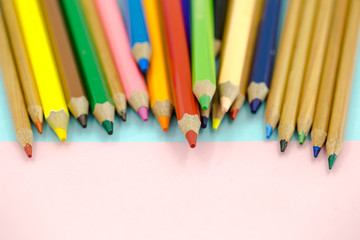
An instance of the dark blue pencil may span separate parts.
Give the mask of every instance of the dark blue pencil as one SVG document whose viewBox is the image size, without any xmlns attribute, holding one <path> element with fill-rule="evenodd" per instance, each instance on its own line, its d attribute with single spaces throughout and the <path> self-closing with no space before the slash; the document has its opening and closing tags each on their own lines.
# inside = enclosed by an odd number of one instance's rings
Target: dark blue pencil
<svg viewBox="0 0 360 240">
<path fill-rule="evenodd" d="M 149 62 L 152 50 L 149 38 L 143 10 L 142 1 L 140 0 L 124 0 L 123 4 L 123 8 L 124 18 L 126 25 L 131 46 L 132 54 L 138 64 L 139 67 L 143 73 L 147 72 L 149 66 Z"/>
<path fill-rule="evenodd" d="M 183 17 L 185 26 L 187 40 L 189 52 L 189 56 L 191 56 L 190 48 L 191 44 L 191 25 L 190 27 L 191 22 L 190 1 L 192 0 L 181 0 L 182 8 Z"/>
<path fill-rule="evenodd" d="M 251 111 L 255 114 L 262 102 L 266 97 L 268 93 L 270 87 L 274 63 L 275 57 L 276 37 L 277 35 L 278 23 L 282 0 L 267 0 L 266 6 L 263 11 L 263 14 L 259 30 L 253 63 L 247 91 L 250 104 Z"/>
</svg>

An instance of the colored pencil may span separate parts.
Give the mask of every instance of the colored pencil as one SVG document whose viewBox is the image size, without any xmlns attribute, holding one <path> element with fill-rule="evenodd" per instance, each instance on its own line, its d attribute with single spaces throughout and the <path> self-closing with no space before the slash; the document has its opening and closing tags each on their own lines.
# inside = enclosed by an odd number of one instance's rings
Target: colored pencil
<svg viewBox="0 0 360 240">
<path fill-rule="evenodd" d="M 113 132 L 113 128 L 115 109 L 106 81 L 102 68 L 101 68 L 94 44 L 91 38 L 86 20 L 79 1 L 67 0 L 61 0 L 61 2 L 64 14 L 69 30 L 72 39 L 74 51 L 77 57 L 78 63 L 82 72 L 83 81 L 86 88 L 90 103 L 90 107 L 93 114 L 98 121 L 110 136 Z"/>
<path fill-rule="evenodd" d="M 14 4 L 17 14 L 18 20 L 20 24 L 22 32 L 22 36 L 24 40 L 29 58 L 37 85 L 46 121 L 54 131 L 61 141 L 66 141 L 67 135 L 67 130 L 69 119 L 69 115 L 64 95 L 62 89 L 60 78 L 58 73 L 56 63 L 53 55 L 50 41 L 47 35 L 45 22 L 43 22 L 41 10 L 37 0 L 30 0 L 26 1 L 20 0 L 15 0 Z"/>
<path fill-rule="evenodd" d="M 201 125 L 199 113 L 195 98 L 192 92 L 191 83 L 191 78 L 190 63 L 187 48 L 186 36 L 184 22 L 182 18 L 181 5 L 181 0 L 176 0 L 170 1 L 166 0 L 162 0 L 162 7 L 167 39 L 171 66 L 172 82 L 173 94 L 175 102 L 175 108 L 179 126 L 186 138 L 192 148 L 196 147 L 197 136 Z"/>
<path fill-rule="evenodd" d="M 212 126 L 214 130 L 217 130 L 221 123 L 223 118 L 224 118 L 225 114 L 221 109 L 219 95 L 219 91 L 217 90 L 214 96 L 212 107 Z"/>
<path fill-rule="evenodd" d="M 30 118 L 36 127 L 40 134 L 42 132 L 43 116 L 43 112 L 39 94 L 37 88 L 30 64 L 21 34 L 20 27 L 16 15 L 15 9 L 12 1 L 2 0 L 2 5 L 5 19 L 14 56 L 14 57 L 23 91 L 28 113 L 29 113 Z"/>
<path fill-rule="evenodd" d="M 123 10 L 125 23 L 127 27 L 129 39 L 131 44 L 131 50 L 132 54 L 136 61 L 139 67 L 143 73 L 146 73 L 148 69 L 152 52 L 152 48 L 150 43 L 146 25 L 143 11 L 142 0 L 124 0 L 123 5 Z"/>
<path fill-rule="evenodd" d="M 335 89 L 335 93 L 333 103 L 331 114 L 329 129 L 329 133 L 326 144 L 326 147 L 328 158 L 329 169 L 332 169 L 333 165 L 343 146 L 348 110 L 350 101 L 356 54 L 356 48 L 357 50 L 360 22 L 360 0 L 351 0 L 349 13 L 348 14 L 347 23 L 344 38 L 343 46 L 340 59 L 337 78 L 338 78 Z"/>
<path fill-rule="evenodd" d="M 299 103 L 300 93 L 303 83 L 303 79 L 305 74 L 305 70 L 308 58 L 308 55 L 312 40 L 313 28 L 319 0 L 305 0 L 304 11 L 301 19 L 301 23 L 296 43 L 293 57 L 290 69 L 291 74 L 289 76 L 286 89 L 286 93 L 283 104 L 279 126 L 279 136 L 281 152 L 285 151 L 286 147 L 292 136 L 295 130 L 295 126 Z"/>
<path fill-rule="evenodd" d="M 153 113 L 165 133 L 168 129 L 173 110 L 173 104 L 170 81 L 169 65 L 167 60 L 166 43 L 165 35 L 163 33 L 164 29 L 160 6 L 158 0 L 145 0 L 143 1 L 148 22 L 148 26 L 153 49 L 151 60 L 151 64 L 147 73 L 147 80 L 150 96 L 150 105 Z"/>
<path fill-rule="evenodd" d="M 215 66 L 214 49 L 214 34 L 213 11 L 212 0 L 193 0 L 191 3 L 191 22 L 192 62 L 192 82 L 193 92 L 199 102 L 202 109 L 206 110 L 208 107 L 215 92 L 216 86 Z"/>
<path fill-rule="evenodd" d="M 3 80 L 4 85 L 13 122 L 16 137 L 21 146 L 29 158 L 33 157 L 32 156 L 32 151 L 33 133 L 31 127 L 24 100 L 16 69 L 15 61 L 12 55 L 10 43 L 9 43 L 5 25 L 1 10 L 0 12 L 0 63 Z"/>
<path fill-rule="evenodd" d="M 259 1 L 237 0 L 231 0 L 229 3 L 229 13 L 226 21 L 224 41 L 224 46 L 222 50 L 221 58 L 220 73 L 218 83 L 221 107 L 223 112 L 227 112 L 239 93 L 239 89 L 241 78 L 241 73 L 243 72 L 247 49 L 249 44 L 249 37 L 251 33 L 251 29 L 256 13 L 256 8 L 260 6 Z"/>
<path fill-rule="evenodd" d="M 288 11 L 284 21 L 284 27 L 280 42 L 272 78 L 272 82 L 265 110 L 266 136 L 269 139 L 273 131 L 277 126 L 280 118 L 280 114 L 282 110 L 282 105 L 285 94 L 285 90 L 288 77 L 290 71 L 291 63 L 294 52 L 295 45 L 299 30 L 300 22 L 303 10 L 304 2 L 303 0 L 290 0 Z"/>
<path fill-rule="evenodd" d="M 209 109 L 203 110 L 200 105 L 199 107 L 200 109 L 201 128 L 206 128 L 208 123 L 208 120 L 210 116 L 212 106 L 212 102 L 211 102 L 208 108 Z"/>
<path fill-rule="evenodd" d="M 100 60 L 104 71 L 112 98 L 117 112 L 123 121 L 127 120 L 126 119 L 126 112 L 127 104 L 125 94 L 121 82 L 120 78 L 117 72 L 115 64 L 113 61 L 110 49 L 107 43 L 106 37 L 99 18 L 94 1 L 82 0 L 82 4 L 93 39 Z"/>
<path fill-rule="evenodd" d="M 261 15 L 263 6 L 263 1 L 258 1 L 259 7 L 257 7 L 254 16 L 249 36 L 249 40 L 244 61 L 244 65 L 243 70 L 241 74 L 241 78 L 240 82 L 239 93 L 237 97 L 231 107 L 230 111 L 232 120 L 236 120 L 235 119 L 238 113 L 243 105 L 245 101 L 246 95 L 246 91 L 248 84 L 248 82 L 251 66 L 253 59 L 255 43 L 256 43 L 256 39 L 258 31 L 258 27 L 261 19 Z"/>
<path fill-rule="evenodd" d="M 213 5 L 214 3 L 214 15 L 215 37 L 214 46 L 215 56 L 218 56 L 220 52 L 223 36 L 225 22 L 226 18 L 226 15 L 228 11 L 228 0 L 214 0 Z"/>
<path fill-rule="evenodd" d="M 333 96 L 340 53 L 341 53 L 342 43 L 349 3 L 349 0 L 337 0 L 336 2 L 334 15 L 332 20 L 327 51 L 324 62 L 319 90 L 319 95 L 317 101 L 314 121 L 311 132 L 311 136 L 313 145 L 314 157 L 317 157 L 321 149 L 325 142 L 327 136 L 330 114 L 332 106 Z"/>
<path fill-rule="evenodd" d="M 270 87 L 275 57 L 276 38 L 277 34 L 279 17 L 281 5 L 282 0 L 268 0 L 263 11 L 263 15 L 258 34 L 257 43 L 255 49 L 255 53 L 252 67 L 252 71 L 250 75 L 249 84 L 247 90 L 250 106 L 251 112 L 256 113 L 261 104 L 265 99 L 268 93 Z"/>
<path fill-rule="evenodd" d="M 148 120 L 149 97 L 146 85 L 141 73 L 132 57 L 126 31 L 120 11 L 116 0 L 110 0 L 106 1 L 100 0 L 94 0 L 107 40 L 111 50 L 112 56 L 123 86 L 127 100 L 132 107 L 144 121 Z"/>
<path fill-rule="evenodd" d="M 189 55 L 191 58 L 191 50 L 190 52 L 191 44 L 191 7 L 191 0 L 181 0 L 182 6 L 182 10 L 185 27 L 186 32 L 187 42 L 189 49 Z"/>
<path fill-rule="evenodd" d="M 84 129 L 87 125 L 87 121 L 89 105 L 81 80 L 80 74 L 76 62 L 75 57 L 73 53 L 71 44 L 59 4 L 58 1 L 50 0 L 40 0 L 43 9 L 44 17 L 47 24 L 49 36 L 51 40 L 55 57 L 57 64 L 62 85 L 62 87 L 69 110 L 82 126 Z"/>
<path fill-rule="evenodd" d="M 302 145 L 310 130 L 313 120 L 318 93 L 319 86 L 324 60 L 330 26 L 334 8 L 335 0 L 320 0 L 319 7 L 320 10 L 317 16 L 314 29 L 313 42 L 309 53 L 309 57 L 307 66 L 301 95 L 299 112 L 297 118 L 297 127 L 299 142 Z"/>
</svg>

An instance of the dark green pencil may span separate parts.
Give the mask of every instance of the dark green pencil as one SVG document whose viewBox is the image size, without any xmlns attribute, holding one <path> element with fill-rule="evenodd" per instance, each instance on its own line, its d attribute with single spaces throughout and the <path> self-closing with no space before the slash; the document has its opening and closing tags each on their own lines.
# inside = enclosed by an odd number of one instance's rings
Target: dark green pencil
<svg viewBox="0 0 360 240">
<path fill-rule="evenodd" d="M 81 70 L 83 80 L 88 96 L 92 113 L 110 136 L 113 132 L 113 126 L 115 110 L 108 86 L 95 49 L 85 18 L 80 1 L 75 0 L 60 0 L 71 37 L 75 54 L 77 56 L 77 60 Z"/>
</svg>

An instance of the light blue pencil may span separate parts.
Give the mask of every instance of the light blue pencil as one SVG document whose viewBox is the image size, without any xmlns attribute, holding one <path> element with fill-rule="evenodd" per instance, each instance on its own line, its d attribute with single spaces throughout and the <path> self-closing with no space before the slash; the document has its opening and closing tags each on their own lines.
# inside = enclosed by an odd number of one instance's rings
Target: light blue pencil
<svg viewBox="0 0 360 240">
<path fill-rule="evenodd" d="M 146 22 L 146 17 L 145 17 L 141 0 L 123 0 L 123 8 L 124 18 L 128 33 L 132 54 L 138 64 L 139 67 L 143 73 L 147 72 L 149 66 L 152 49 L 149 39 Z"/>
</svg>

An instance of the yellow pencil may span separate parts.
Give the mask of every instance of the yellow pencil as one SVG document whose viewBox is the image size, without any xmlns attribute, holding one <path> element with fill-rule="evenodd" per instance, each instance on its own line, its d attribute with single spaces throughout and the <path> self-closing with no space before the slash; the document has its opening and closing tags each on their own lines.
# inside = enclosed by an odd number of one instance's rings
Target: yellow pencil
<svg viewBox="0 0 360 240">
<path fill-rule="evenodd" d="M 152 45 L 152 52 L 150 68 L 147 73 L 147 81 L 150 98 L 150 104 L 152 111 L 165 132 L 168 130 L 170 120 L 173 110 L 173 103 L 170 85 L 170 78 L 169 67 L 167 57 L 167 53 L 165 52 L 166 44 L 163 27 L 161 11 L 159 9 L 160 3 L 156 0 L 144 0 L 145 11 L 147 16 L 149 32 Z"/>
<path fill-rule="evenodd" d="M 258 0 L 231 0 L 229 3 L 229 10 L 225 27 L 224 43 L 222 51 L 221 59 L 220 72 L 218 84 L 219 90 L 221 108 L 223 112 L 227 112 L 239 93 L 239 89 L 241 78 L 241 74 L 244 68 L 247 50 L 248 48 L 252 24 L 256 15 L 256 9 L 261 6 L 260 1 Z"/>
<path fill-rule="evenodd" d="M 62 142 L 66 140 L 69 115 L 59 76 L 57 69 L 50 42 L 47 35 L 46 27 L 41 14 L 41 9 L 37 0 L 29 0 L 25 1 L 21 0 L 14 0 L 17 15 L 21 28 L 23 37 L 31 64 L 43 107 L 45 118 L 48 123 Z"/>
<path fill-rule="evenodd" d="M 329 126 L 329 133 L 326 144 L 326 148 L 328 157 L 329 169 L 331 169 L 343 146 L 348 111 L 350 100 L 354 71 L 356 52 L 358 41 L 360 22 L 360 0 L 352 0 L 350 4 L 350 9 L 348 15 L 346 28 L 344 38 L 342 51 L 339 64 L 338 72 L 333 105 L 331 113 L 330 125 Z"/>
<path fill-rule="evenodd" d="M 303 79 L 307 62 L 309 50 L 311 45 L 313 32 L 313 28 L 319 0 L 305 0 L 304 11 L 301 19 L 301 23 L 296 43 L 290 71 L 289 79 L 288 79 L 284 101 L 279 124 L 279 136 L 281 152 L 285 151 L 286 147 L 292 136 L 295 130 L 295 126 L 300 96 L 300 92 L 303 84 Z"/>
<path fill-rule="evenodd" d="M 302 89 L 299 112 L 297 119 L 297 128 L 300 145 L 303 143 L 310 130 L 313 120 L 317 98 L 321 74 L 323 66 L 330 27 L 332 17 L 335 3 L 335 0 L 321 0 L 318 8 L 322 10 L 317 14 L 314 30 L 313 42 L 310 50 L 309 57 L 304 80 L 304 85 Z"/>
</svg>

